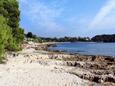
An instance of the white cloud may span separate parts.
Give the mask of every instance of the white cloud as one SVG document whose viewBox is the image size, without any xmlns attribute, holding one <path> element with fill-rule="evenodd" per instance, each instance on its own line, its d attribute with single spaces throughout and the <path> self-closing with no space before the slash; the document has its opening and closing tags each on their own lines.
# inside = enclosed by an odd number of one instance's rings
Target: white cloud
<svg viewBox="0 0 115 86">
<path fill-rule="evenodd" d="M 107 24 L 107 22 L 111 22 L 111 20 L 108 21 L 108 19 L 105 18 L 108 18 L 108 15 L 110 15 L 111 12 L 115 9 L 115 0 L 108 0 L 107 2 L 100 10 L 96 15 L 91 23 L 89 26 L 90 29 L 95 28 L 99 26 L 103 23 L 104 24 L 103 22 L 106 22 L 105 25 Z M 111 16 L 109 16 L 110 18 Z M 104 20 L 106 20 L 104 21 Z M 109 24 L 109 23 L 108 24 Z"/>
<path fill-rule="evenodd" d="M 100 28 L 101 30 L 101 28 L 106 30 L 107 29 L 111 30 L 109 29 L 115 29 L 115 12 L 113 12 L 104 19 L 103 20 L 98 26 Z"/>
<path fill-rule="evenodd" d="M 23 16 L 28 18 L 31 22 L 32 23 L 33 23 L 39 27 L 45 28 L 45 30 L 59 31 L 63 30 L 63 27 L 56 21 L 56 17 L 57 18 L 62 14 L 63 10 L 64 9 L 60 7 L 62 6 L 58 6 L 62 3 L 58 2 L 60 3 L 56 2 L 51 2 L 53 3 L 57 3 L 55 4 L 48 5 L 44 3 L 39 0 L 20 0 L 20 5 L 21 3 L 20 9 L 24 9 L 21 11 L 21 15 L 23 15 Z M 57 4 L 59 5 L 56 5 Z"/>
</svg>

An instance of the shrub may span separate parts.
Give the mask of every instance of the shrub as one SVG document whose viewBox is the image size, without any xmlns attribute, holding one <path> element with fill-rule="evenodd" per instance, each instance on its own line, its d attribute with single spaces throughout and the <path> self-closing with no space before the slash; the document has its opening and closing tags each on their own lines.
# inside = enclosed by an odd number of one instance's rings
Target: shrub
<svg viewBox="0 0 115 86">
<path fill-rule="evenodd" d="M 5 49 L 6 50 L 16 51 L 21 49 L 20 46 L 20 45 L 23 41 L 24 37 L 24 30 L 20 28 L 19 27 L 20 14 L 18 1 L 16 0 L 0 0 L 0 62 L 1 62 L 4 56 Z"/>
<path fill-rule="evenodd" d="M 2 16 L 0 16 L 0 62 L 1 62 L 4 56 L 5 47 L 6 47 L 8 43 L 8 39 L 10 38 L 11 34 L 11 29 L 6 23 L 8 22 L 6 22 L 4 17 Z"/>
</svg>

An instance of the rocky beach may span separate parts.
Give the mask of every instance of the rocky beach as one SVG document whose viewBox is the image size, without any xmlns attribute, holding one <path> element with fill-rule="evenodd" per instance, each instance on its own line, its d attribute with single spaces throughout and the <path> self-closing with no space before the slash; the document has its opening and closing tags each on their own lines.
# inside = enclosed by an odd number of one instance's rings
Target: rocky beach
<svg viewBox="0 0 115 86">
<path fill-rule="evenodd" d="M 115 28 L 115 0 L 0 0 L 0 86 L 115 86 Z"/>
<path fill-rule="evenodd" d="M 18 52 L 7 52 L 6 55 L 7 60 L 6 58 L 5 64 L 0 64 L 0 82 L 1 80 L 0 86 L 115 86 L 115 59 L 114 57 L 104 56 L 100 56 L 72 54 L 68 54 L 61 52 L 55 52 L 47 51 L 48 46 L 49 46 L 56 43 L 45 43 L 41 44 L 41 43 L 28 42 L 28 43 L 23 44 L 23 50 Z"/>
</svg>

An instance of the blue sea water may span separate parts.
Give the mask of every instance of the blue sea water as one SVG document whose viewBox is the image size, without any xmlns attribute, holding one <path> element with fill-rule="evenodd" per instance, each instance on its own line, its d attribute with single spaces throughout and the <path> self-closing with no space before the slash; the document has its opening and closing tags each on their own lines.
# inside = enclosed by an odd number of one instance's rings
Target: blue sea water
<svg viewBox="0 0 115 86">
<path fill-rule="evenodd" d="M 69 43 L 71 42 L 66 42 L 64 43 L 60 43 L 55 46 L 57 47 L 51 47 L 48 49 L 52 50 L 56 50 L 65 51 L 71 53 L 77 53 L 87 55 L 98 55 L 111 56 L 115 56 L 115 43 L 102 43 L 88 42 L 77 42 Z"/>
</svg>

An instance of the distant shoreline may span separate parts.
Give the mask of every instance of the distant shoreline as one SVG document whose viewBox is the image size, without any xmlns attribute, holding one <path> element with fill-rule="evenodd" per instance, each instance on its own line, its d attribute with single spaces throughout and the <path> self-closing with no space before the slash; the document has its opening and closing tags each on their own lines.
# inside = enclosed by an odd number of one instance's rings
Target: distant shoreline
<svg viewBox="0 0 115 86">
<path fill-rule="evenodd" d="M 115 56 L 113 55 L 100 55 L 96 54 L 98 55 L 86 54 L 81 54 L 78 52 L 69 52 L 65 50 L 53 50 L 48 48 L 51 47 L 56 47 L 58 45 L 56 44 L 67 43 L 72 43 L 70 42 L 48 42 L 50 43 L 46 42 L 48 43 L 44 43 L 46 47 L 45 51 L 46 50 L 50 52 L 55 52 L 53 53 L 57 52 L 55 53 L 61 53 L 74 55 L 78 55 L 79 53 L 79 55 L 92 56 L 98 56 L 111 57 L 115 58 Z M 88 42 L 91 43 L 102 43 L 100 42 Z M 80 42 L 83 43 L 85 42 Z M 79 41 L 78 43 L 80 43 Z"/>
</svg>

